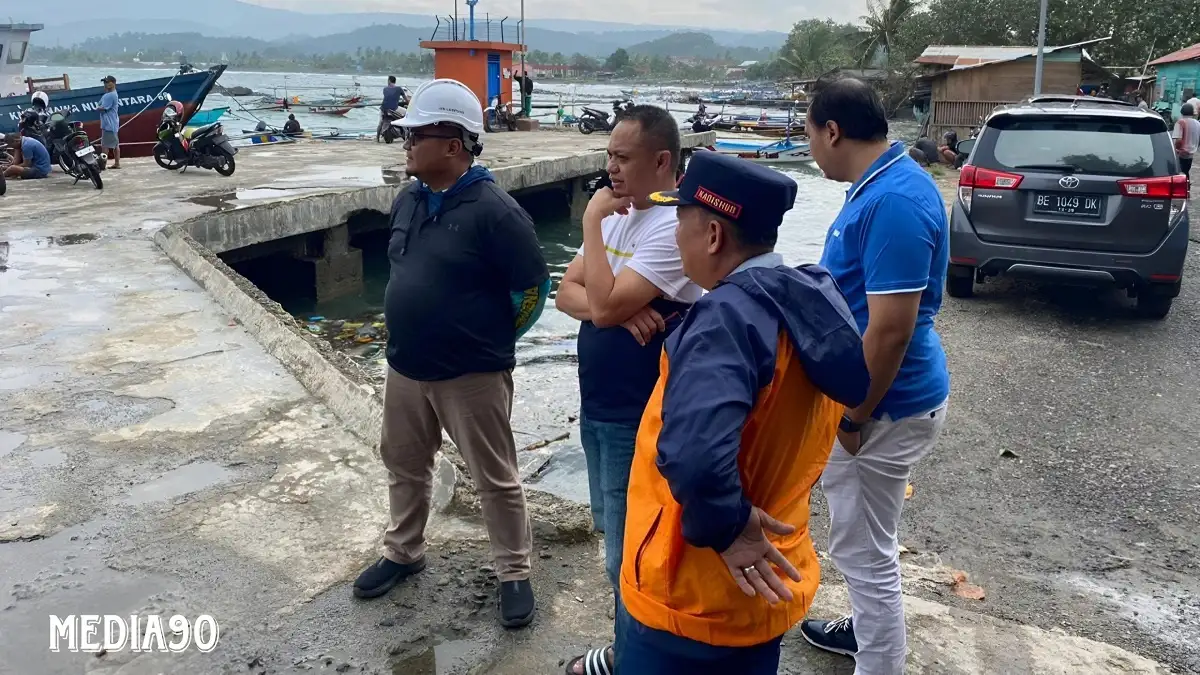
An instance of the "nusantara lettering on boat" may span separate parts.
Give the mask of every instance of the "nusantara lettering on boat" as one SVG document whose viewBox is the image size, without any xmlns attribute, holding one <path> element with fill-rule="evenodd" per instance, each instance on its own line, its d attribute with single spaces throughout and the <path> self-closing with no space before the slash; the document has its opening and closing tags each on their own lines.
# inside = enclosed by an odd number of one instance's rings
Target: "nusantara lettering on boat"
<svg viewBox="0 0 1200 675">
<path fill-rule="evenodd" d="M 170 100 L 165 92 L 156 96 L 146 95 L 139 95 L 119 98 L 119 104 L 124 112 L 130 112 L 126 108 L 134 108 L 131 112 L 139 112 L 138 106 L 146 106 L 157 100 L 162 101 Z M 51 101 L 50 112 L 67 112 L 74 114 L 86 111 L 96 111 L 99 107 L 99 98 L 95 101 L 78 104 L 63 105 L 55 106 Z M 8 113 L 11 121 L 20 121 L 21 110 L 15 110 Z"/>
</svg>

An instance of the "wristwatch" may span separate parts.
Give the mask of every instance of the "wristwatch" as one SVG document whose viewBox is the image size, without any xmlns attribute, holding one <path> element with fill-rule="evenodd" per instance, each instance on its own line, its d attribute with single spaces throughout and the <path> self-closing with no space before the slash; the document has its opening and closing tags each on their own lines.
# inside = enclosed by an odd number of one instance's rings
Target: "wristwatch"
<svg viewBox="0 0 1200 675">
<path fill-rule="evenodd" d="M 848 414 L 843 414 L 843 415 L 839 424 L 839 430 L 849 433 L 856 433 L 860 431 L 864 423 L 855 422 Z"/>
</svg>

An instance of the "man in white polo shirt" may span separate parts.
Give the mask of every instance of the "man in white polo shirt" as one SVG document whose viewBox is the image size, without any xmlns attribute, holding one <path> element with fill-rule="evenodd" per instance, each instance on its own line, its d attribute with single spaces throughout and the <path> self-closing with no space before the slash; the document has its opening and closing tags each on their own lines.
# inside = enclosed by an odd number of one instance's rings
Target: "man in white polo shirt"
<svg viewBox="0 0 1200 675">
<path fill-rule="evenodd" d="M 613 187 L 600 189 L 590 201 L 583 219 L 584 244 L 566 271 L 557 294 L 556 308 L 581 321 L 578 346 L 581 403 L 580 432 L 587 463 L 594 525 L 605 533 L 606 571 L 616 594 L 619 583 L 625 524 L 627 486 L 640 419 L 658 378 L 663 341 L 703 291 L 685 277 L 675 235 L 678 222 L 673 209 L 655 208 L 649 201 L 650 193 L 675 189 L 680 150 L 679 124 L 662 108 L 645 105 L 631 107 L 611 134 L 608 146 L 608 175 Z M 582 675 L 612 672 L 613 649 L 596 649 L 572 661 L 567 671 Z"/>
</svg>

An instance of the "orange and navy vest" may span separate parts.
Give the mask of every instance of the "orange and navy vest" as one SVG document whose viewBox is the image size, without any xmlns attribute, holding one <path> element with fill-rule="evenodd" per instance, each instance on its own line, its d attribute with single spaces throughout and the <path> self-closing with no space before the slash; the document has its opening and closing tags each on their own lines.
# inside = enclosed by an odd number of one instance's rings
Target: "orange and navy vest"
<svg viewBox="0 0 1200 675">
<path fill-rule="evenodd" d="M 712 645 L 740 647 L 762 644 L 785 633 L 805 616 L 819 584 L 820 571 L 808 524 L 810 492 L 828 459 L 845 405 L 859 405 L 869 384 L 859 334 L 844 300 L 824 269 L 811 265 L 797 270 L 780 266 L 736 272 L 696 304 L 683 323 L 669 339 L 660 357 L 660 377 L 641 420 L 628 489 L 628 507 L 620 581 L 622 601 L 631 615 L 643 625 Z M 693 479 L 700 495 L 711 488 L 714 476 L 735 486 L 740 480 L 740 498 L 797 529 L 792 535 L 771 538 L 774 545 L 799 569 L 803 580 L 794 583 L 781 573 L 794 598 L 771 606 L 761 597 L 748 597 L 737 587 L 717 549 L 688 542 L 703 538 L 704 521 L 688 520 L 673 491 L 690 494 Z M 692 470 L 714 472 L 692 479 Z M 726 514 L 737 504 L 718 505 Z"/>
</svg>

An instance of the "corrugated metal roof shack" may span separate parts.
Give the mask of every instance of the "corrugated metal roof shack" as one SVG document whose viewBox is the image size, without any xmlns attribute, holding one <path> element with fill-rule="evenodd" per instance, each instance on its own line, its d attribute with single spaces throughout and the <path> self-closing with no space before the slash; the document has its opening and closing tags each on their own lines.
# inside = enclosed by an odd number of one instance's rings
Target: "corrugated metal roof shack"
<svg viewBox="0 0 1200 675">
<path fill-rule="evenodd" d="M 926 69 L 920 79 L 926 82 L 928 88 L 919 86 L 915 98 L 924 92 L 927 101 L 914 100 L 915 106 L 928 114 L 928 132 L 930 137 L 939 138 L 946 130 L 954 129 L 962 138 L 997 106 L 1014 103 L 1033 95 L 1036 63 L 1036 49 L 1028 47 L 962 46 L 930 45 L 915 62 Z M 1085 76 L 1085 70 L 1099 69 L 1087 55 L 1083 47 L 1101 40 L 1093 40 L 1088 42 L 1044 48 L 1042 94 L 1076 94 Z"/>
</svg>

